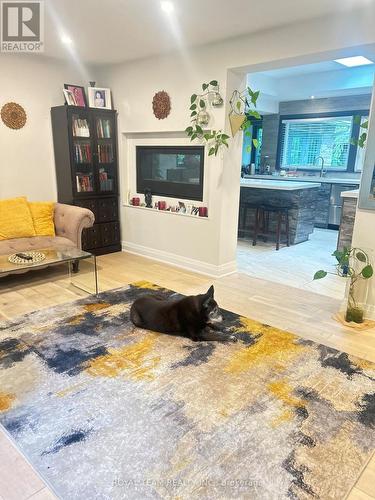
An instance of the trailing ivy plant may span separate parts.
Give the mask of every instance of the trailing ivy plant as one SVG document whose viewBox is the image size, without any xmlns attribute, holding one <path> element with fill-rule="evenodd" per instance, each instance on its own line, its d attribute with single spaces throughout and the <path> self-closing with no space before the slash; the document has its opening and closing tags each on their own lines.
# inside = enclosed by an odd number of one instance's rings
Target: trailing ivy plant
<svg viewBox="0 0 375 500">
<path fill-rule="evenodd" d="M 252 136 L 250 129 L 254 120 L 260 120 L 261 116 L 256 109 L 251 109 L 251 105 L 256 108 L 258 99 L 261 91 L 253 91 L 248 85 L 245 90 L 241 92 L 237 90 L 234 91 L 230 100 L 231 111 L 230 114 L 243 115 L 245 118 L 240 128 L 243 130 L 245 136 L 250 137 Z M 253 146 L 258 149 L 259 144 L 257 139 L 252 139 Z M 246 149 L 248 153 L 251 151 L 251 147 L 249 144 Z"/>
<path fill-rule="evenodd" d="M 191 141 L 198 139 L 201 141 L 205 141 L 209 148 L 208 156 L 217 155 L 222 146 L 229 147 L 228 140 L 230 137 L 221 130 L 204 130 L 202 124 L 199 119 L 201 115 L 207 113 L 208 100 L 210 96 L 219 96 L 219 86 L 217 80 L 213 80 L 208 83 L 202 83 L 202 94 L 193 94 L 190 99 L 190 111 L 191 125 L 184 129 Z M 231 102 L 231 112 L 240 115 L 244 115 L 244 121 L 241 126 L 241 128 L 247 136 L 251 136 L 250 127 L 252 122 L 251 118 L 261 119 L 259 113 L 255 110 L 250 109 L 250 103 L 256 107 L 256 103 L 259 96 L 259 91 L 253 92 L 249 87 L 244 91 L 240 93 L 237 89 L 233 92 Z M 253 139 L 254 147 L 258 147 L 258 141 Z M 207 120 L 209 119 L 209 115 L 207 115 Z M 233 109 L 233 102 L 235 107 Z"/>
<path fill-rule="evenodd" d="M 355 117 L 354 115 L 354 123 L 360 126 L 360 129 L 363 129 L 363 131 L 360 130 L 360 134 L 358 139 L 354 138 L 351 139 L 351 144 L 363 148 L 365 147 L 367 138 L 367 132 L 369 123 L 368 120 L 362 122 L 362 118 L 360 115 L 356 115 Z"/>
</svg>

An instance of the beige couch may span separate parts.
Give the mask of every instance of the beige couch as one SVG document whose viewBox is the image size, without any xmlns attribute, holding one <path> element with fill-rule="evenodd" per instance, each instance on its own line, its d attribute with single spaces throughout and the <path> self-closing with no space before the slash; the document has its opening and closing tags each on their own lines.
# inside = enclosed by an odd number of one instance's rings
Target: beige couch
<svg viewBox="0 0 375 500">
<path fill-rule="evenodd" d="M 26 251 L 40 249 L 50 247 L 68 246 L 81 248 L 81 237 L 83 229 L 91 227 L 94 222 L 94 215 L 90 210 L 83 208 L 66 204 L 56 203 L 54 211 L 54 221 L 56 236 L 40 236 L 25 238 L 19 238 L 0 241 L 0 255 L 6 255 L 22 251 Z"/>
</svg>

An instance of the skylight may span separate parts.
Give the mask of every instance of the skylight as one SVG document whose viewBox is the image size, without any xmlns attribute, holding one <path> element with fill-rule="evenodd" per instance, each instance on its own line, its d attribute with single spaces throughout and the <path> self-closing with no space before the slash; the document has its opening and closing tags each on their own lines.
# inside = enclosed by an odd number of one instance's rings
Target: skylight
<svg viewBox="0 0 375 500">
<path fill-rule="evenodd" d="M 336 62 L 347 67 L 353 67 L 374 64 L 374 62 L 363 56 L 355 56 L 351 57 L 348 57 L 334 60 Z"/>
</svg>

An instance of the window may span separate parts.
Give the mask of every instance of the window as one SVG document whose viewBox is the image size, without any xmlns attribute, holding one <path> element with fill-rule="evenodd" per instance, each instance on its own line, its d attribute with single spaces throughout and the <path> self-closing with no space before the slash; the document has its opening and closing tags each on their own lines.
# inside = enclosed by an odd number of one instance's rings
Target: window
<svg viewBox="0 0 375 500">
<path fill-rule="evenodd" d="M 286 117 L 281 117 L 280 122 L 279 149 L 279 162 L 280 168 L 299 169 L 320 169 L 323 159 L 325 168 L 332 170 L 348 171 L 361 170 L 362 158 L 362 150 L 352 143 L 352 139 L 358 138 L 360 130 L 359 123 L 355 116 L 360 116 L 363 122 L 365 117 L 364 112 L 348 112 L 339 114 L 329 113 L 317 115 Z"/>
<path fill-rule="evenodd" d="M 204 146 L 136 146 L 137 193 L 144 193 L 145 189 L 151 189 L 152 194 L 163 196 L 203 201 L 204 153 Z"/>
</svg>

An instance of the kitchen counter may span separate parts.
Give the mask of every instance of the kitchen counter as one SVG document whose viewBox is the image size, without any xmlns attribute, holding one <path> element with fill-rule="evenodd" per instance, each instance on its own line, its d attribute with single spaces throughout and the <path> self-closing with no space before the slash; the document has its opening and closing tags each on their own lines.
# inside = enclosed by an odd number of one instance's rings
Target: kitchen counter
<svg viewBox="0 0 375 500">
<path fill-rule="evenodd" d="M 255 206 L 268 205 L 275 207 L 289 207 L 289 213 L 290 243 L 293 245 L 308 240 L 309 234 L 313 233 L 318 195 L 321 184 L 319 183 L 290 182 L 277 180 L 270 178 L 266 179 L 241 179 L 240 186 L 239 236 L 250 235 L 252 237 L 255 219 L 255 209 L 246 209 L 246 203 L 250 203 Z M 275 239 L 276 233 L 276 214 L 271 212 L 269 218 L 270 240 Z"/>
<path fill-rule="evenodd" d="M 247 178 L 241 179 L 240 186 L 246 188 L 251 188 L 279 190 L 293 191 L 302 189 L 319 188 L 321 184 L 317 183 L 310 183 L 290 181 L 279 180 L 279 179 L 276 180 L 270 176 L 268 179 L 251 178 Z"/>
<path fill-rule="evenodd" d="M 359 193 L 359 189 L 356 190 L 342 191 L 340 195 L 343 198 L 351 198 L 358 199 Z"/>
<path fill-rule="evenodd" d="M 253 179 L 276 180 L 282 182 L 290 181 L 291 182 L 318 183 L 331 184 L 356 185 L 360 184 L 360 178 L 332 177 L 308 176 L 298 176 L 294 177 L 284 176 L 258 175 L 245 175 L 244 179 Z"/>
</svg>

